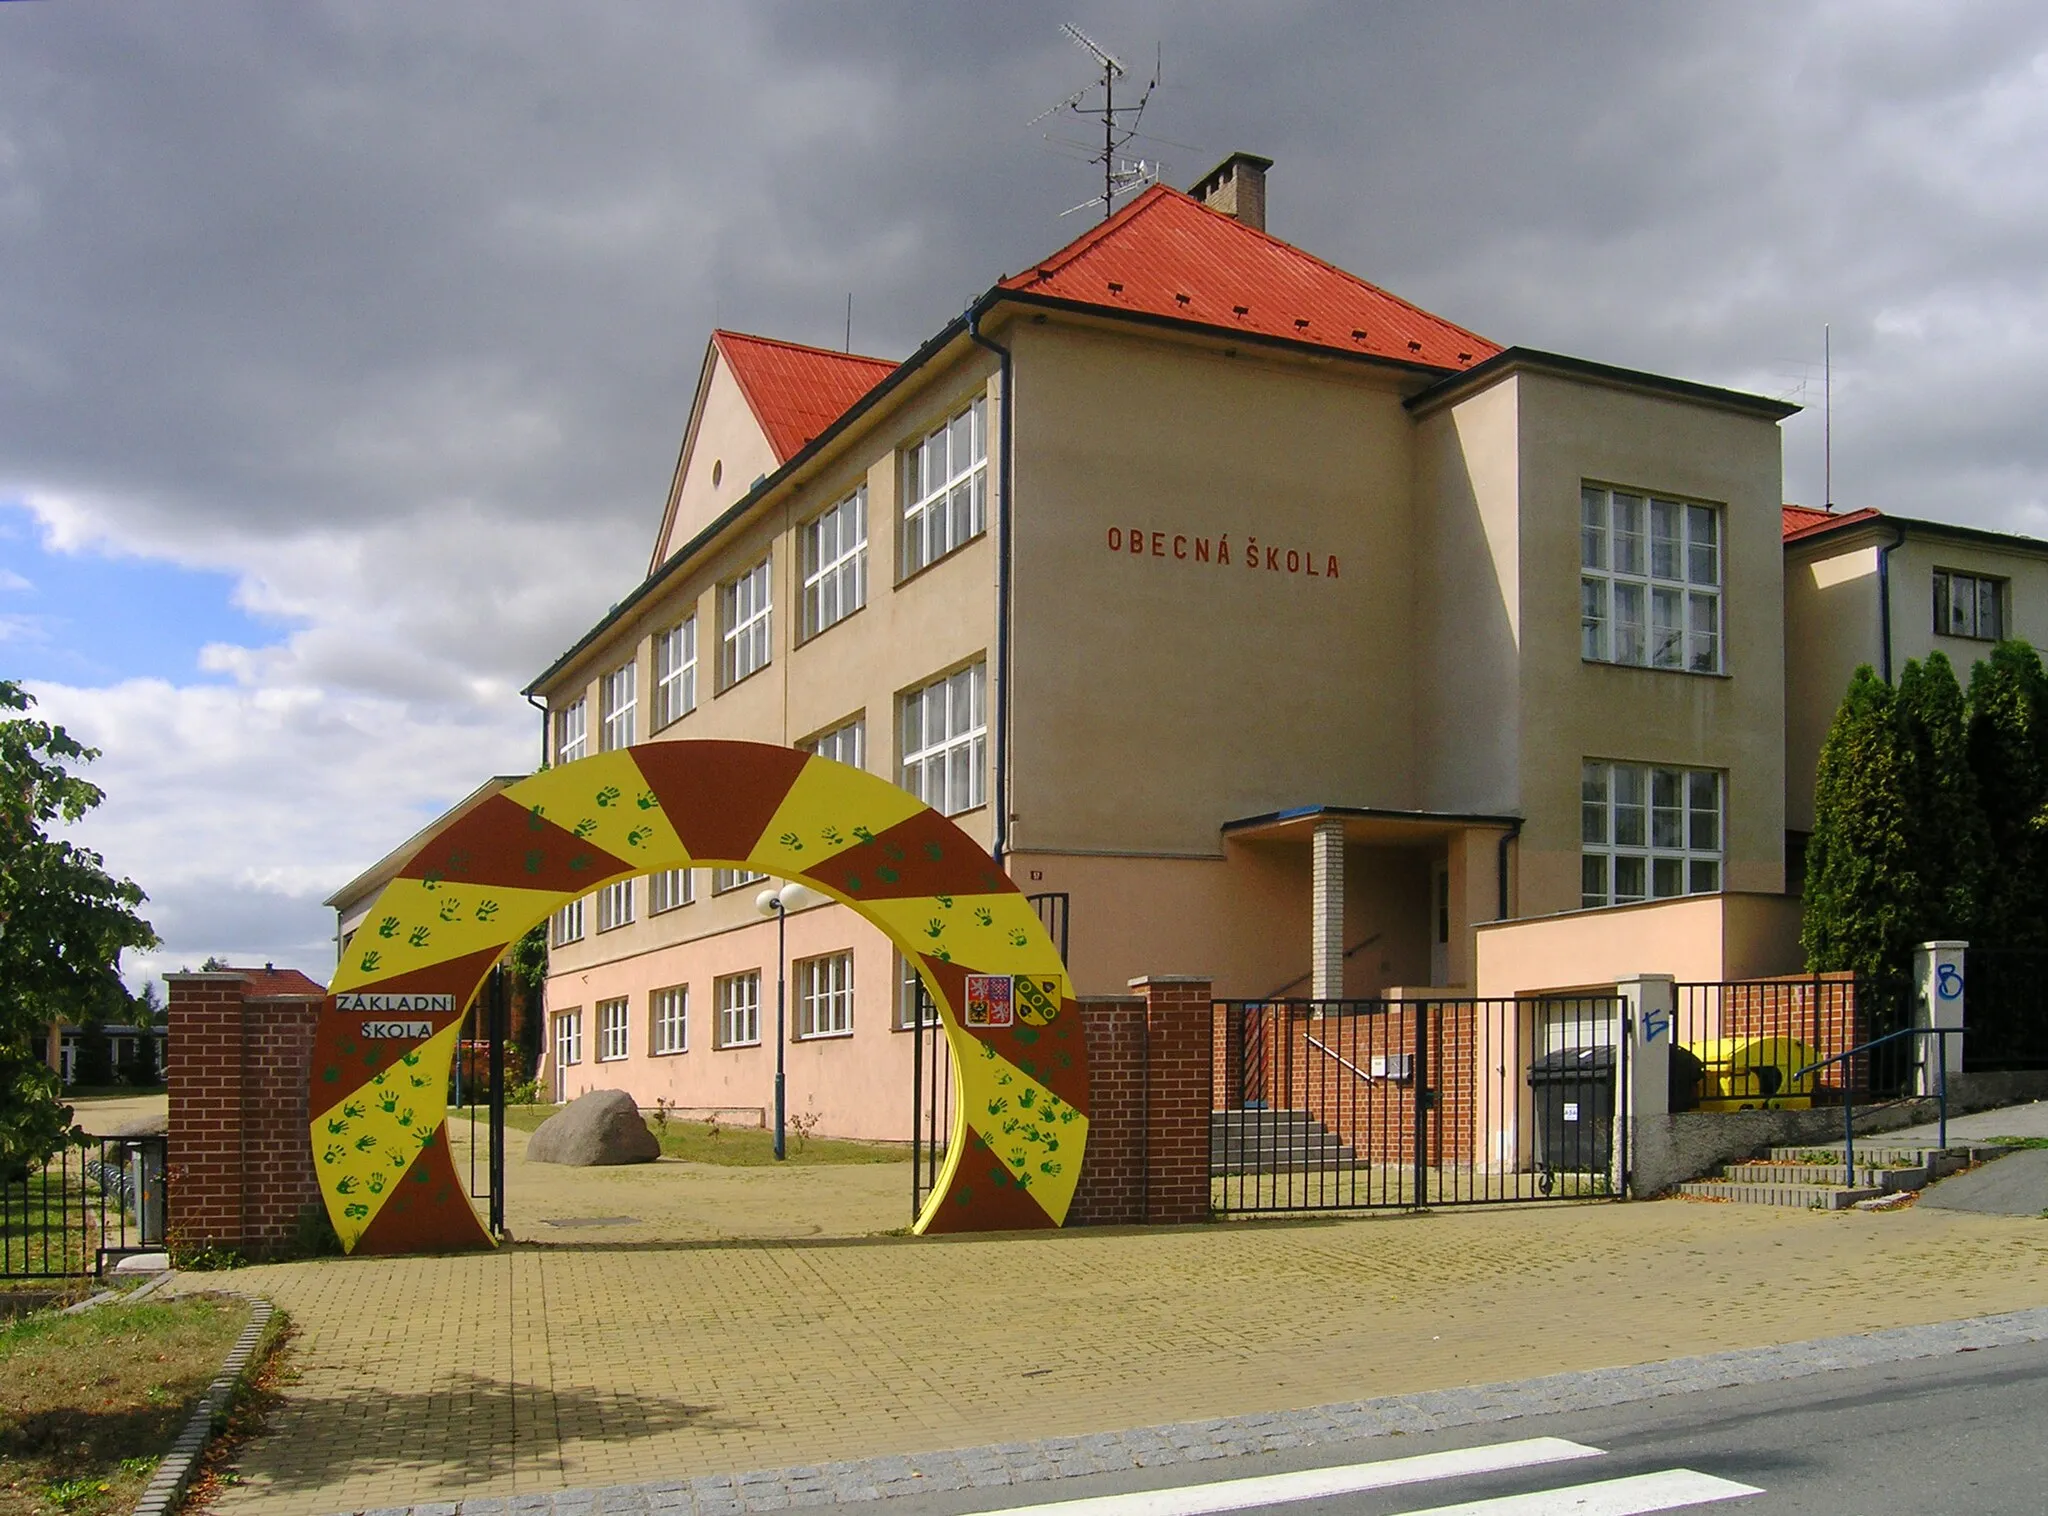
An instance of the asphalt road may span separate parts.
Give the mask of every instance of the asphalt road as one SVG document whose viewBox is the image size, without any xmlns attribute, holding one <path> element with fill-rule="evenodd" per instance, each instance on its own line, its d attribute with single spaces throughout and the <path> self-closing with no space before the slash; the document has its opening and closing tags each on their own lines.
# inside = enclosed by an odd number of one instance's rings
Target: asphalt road
<svg viewBox="0 0 2048 1516">
<path fill-rule="evenodd" d="M 1352 1445 L 1062 1480 L 1038 1487 L 1051 1501 L 1033 1504 L 1017 1489 L 901 1497 L 837 1509 L 860 1516 L 954 1516 L 1002 1510 L 1041 1516 L 1193 1516 L 1216 1511 L 1284 1511 L 1293 1516 L 1622 1516 L 1656 1510 L 1855 1516 L 2038 1516 L 2048 1511 L 2048 1343 L 1982 1350 L 1756 1386 L 1702 1392 L 1596 1411 L 1531 1418 L 1458 1431 L 1363 1440 Z"/>
</svg>

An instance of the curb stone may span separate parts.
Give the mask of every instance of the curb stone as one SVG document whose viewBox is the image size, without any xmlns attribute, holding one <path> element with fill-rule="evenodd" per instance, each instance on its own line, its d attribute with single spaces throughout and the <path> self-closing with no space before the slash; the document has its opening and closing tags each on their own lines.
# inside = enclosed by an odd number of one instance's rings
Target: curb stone
<svg viewBox="0 0 2048 1516">
<path fill-rule="evenodd" d="M 902 1494 L 1013 1486 L 1080 1475 L 1181 1464 L 1286 1449 L 1340 1444 L 1395 1433 L 1418 1433 L 1497 1423 L 1532 1416 L 1610 1407 L 1699 1391 L 1793 1380 L 1839 1369 L 1879 1366 L 1959 1352 L 2048 1341 L 2048 1306 L 1970 1319 L 1471 1387 L 1275 1412 L 920 1454 L 899 1454 L 782 1469 L 358 1510 L 348 1516 L 741 1516 L 796 1507 L 860 1503 Z M 163 1516 L 146 1498 L 135 1516 Z"/>
<path fill-rule="evenodd" d="M 250 1301 L 251 1315 L 214 1377 L 141 1495 L 132 1516 L 168 1516 L 196 1472 L 201 1457 L 219 1422 L 231 1406 L 238 1386 L 276 1310 L 270 1301 L 252 1297 L 241 1297 Z M 165 1272 L 148 1289 L 168 1281 L 172 1271 Z"/>
</svg>

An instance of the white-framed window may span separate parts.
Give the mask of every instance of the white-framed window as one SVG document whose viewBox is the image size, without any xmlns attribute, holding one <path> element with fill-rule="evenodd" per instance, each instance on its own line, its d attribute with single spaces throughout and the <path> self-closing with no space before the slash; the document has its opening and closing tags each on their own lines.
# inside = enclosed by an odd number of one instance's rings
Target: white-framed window
<svg viewBox="0 0 2048 1516">
<path fill-rule="evenodd" d="M 1722 888 L 1725 780 L 1718 771 L 1587 760 L 1582 765 L 1582 906 L 1592 907 L 1718 891 Z"/>
<path fill-rule="evenodd" d="M 771 558 L 765 558 L 737 578 L 719 586 L 721 645 L 720 688 L 730 687 L 768 664 L 771 654 Z"/>
<path fill-rule="evenodd" d="M 2006 580 L 1937 568 L 1933 575 L 1933 631 L 1940 635 L 1990 641 L 2002 640 L 2004 634 L 2003 609 Z"/>
<path fill-rule="evenodd" d="M 659 730 L 692 711 L 696 706 L 697 620 L 694 614 L 654 637 L 655 686 L 654 693 L 654 729 Z"/>
<path fill-rule="evenodd" d="M 598 1001 L 596 1006 L 599 1028 L 598 1062 L 624 1060 L 629 1055 L 629 1002 L 625 997 Z"/>
<path fill-rule="evenodd" d="M 894 1025 L 897 1030 L 906 1030 L 918 1025 L 930 1026 L 938 1024 L 938 1015 L 936 1005 L 913 960 L 899 953 L 896 957 L 897 979 L 894 1012 Z"/>
<path fill-rule="evenodd" d="M 796 1036 L 800 1039 L 851 1036 L 853 1029 L 853 956 L 850 950 L 797 961 L 794 967 L 797 986 L 797 1013 Z"/>
<path fill-rule="evenodd" d="M 984 532 L 987 526 L 987 426 L 986 397 L 980 397 L 931 434 L 904 449 L 903 474 L 902 550 L 898 577 L 909 576 Z"/>
<path fill-rule="evenodd" d="M 635 660 L 629 662 L 603 675 L 600 681 L 600 720 L 599 751 L 609 751 L 630 746 L 636 741 L 637 669 Z"/>
<path fill-rule="evenodd" d="M 758 1045 L 760 1041 L 760 1006 L 761 974 L 758 969 L 717 978 L 714 983 L 718 1017 L 718 1047 L 725 1048 Z"/>
<path fill-rule="evenodd" d="M 799 530 L 802 591 L 800 634 L 804 639 L 818 634 L 866 604 L 867 522 L 867 496 L 864 484 L 853 494 L 803 525 Z"/>
<path fill-rule="evenodd" d="M 629 878 L 602 886 L 597 892 L 596 929 L 601 933 L 630 924 L 635 920 L 633 881 Z"/>
<path fill-rule="evenodd" d="M 581 1017 L 580 1007 L 559 1012 L 555 1018 L 555 1052 L 558 1069 L 580 1064 L 582 1058 Z"/>
<path fill-rule="evenodd" d="M 712 872 L 712 891 L 715 896 L 767 879 L 766 873 L 744 869 L 716 868 Z"/>
<path fill-rule="evenodd" d="M 694 899 L 693 871 L 687 868 L 657 871 L 649 876 L 649 915 L 659 914 L 691 904 Z"/>
<path fill-rule="evenodd" d="M 1582 656 L 1585 660 L 1706 673 L 1722 672 L 1722 514 L 1719 507 L 1678 501 L 1587 484 L 1582 486 L 1581 549 Z"/>
<path fill-rule="evenodd" d="M 683 1054 L 688 1049 L 688 1024 L 689 992 L 687 984 L 658 988 L 650 994 L 651 1052 L 655 1055 Z"/>
<path fill-rule="evenodd" d="M 584 897 L 579 897 L 559 909 L 552 917 L 552 941 L 555 946 L 561 946 L 581 940 L 585 936 Z"/>
<path fill-rule="evenodd" d="M 573 762 L 585 756 L 587 749 L 587 706 L 585 698 L 579 699 L 555 712 L 555 759 L 558 764 Z"/>
<path fill-rule="evenodd" d="M 907 693 L 902 700 L 902 786 L 942 814 L 956 815 L 986 802 L 986 716 L 985 663 L 977 663 Z"/>
<path fill-rule="evenodd" d="M 801 744 L 804 751 L 858 768 L 864 768 L 865 749 L 864 734 L 864 717 L 856 717 L 817 735 Z"/>
</svg>

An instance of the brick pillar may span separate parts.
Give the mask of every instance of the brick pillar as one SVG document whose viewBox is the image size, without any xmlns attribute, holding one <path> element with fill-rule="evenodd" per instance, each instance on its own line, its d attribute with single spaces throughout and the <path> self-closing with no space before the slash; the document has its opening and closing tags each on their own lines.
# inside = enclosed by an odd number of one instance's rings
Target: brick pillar
<svg viewBox="0 0 2048 1516">
<path fill-rule="evenodd" d="M 1143 1220 L 1156 1225 L 1206 1221 L 1211 1214 L 1210 1133 L 1214 1072 L 1212 980 L 1203 976 L 1152 976 L 1131 981 L 1131 988 L 1144 996 L 1146 1007 L 1146 1189 Z"/>
<path fill-rule="evenodd" d="M 1321 820 L 1315 826 L 1312 841 L 1312 926 L 1311 997 L 1318 1000 L 1342 999 L 1344 992 L 1345 881 L 1345 823 L 1341 820 Z"/>
<path fill-rule="evenodd" d="M 279 1252 L 291 1242 L 303 1211 L 321 1203 L 308 1139 L 307 1074 L 321 997 L 300 994 L 252 996 L 249 976 L 229 971 L 167 975 L 170 1036 L 169 1103 L 170 1229 L 179 1246 L 212 1245 L 259 1257 Z"/>
</svg>

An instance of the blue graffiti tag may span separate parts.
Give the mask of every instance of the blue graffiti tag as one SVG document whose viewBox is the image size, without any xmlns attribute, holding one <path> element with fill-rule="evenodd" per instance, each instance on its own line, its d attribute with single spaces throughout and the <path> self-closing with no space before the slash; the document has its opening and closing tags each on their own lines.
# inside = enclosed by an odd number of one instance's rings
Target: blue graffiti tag
<svg viewBox="0 0 2048 1516">
<path fill-rule="evenodd" d="M 1936 970 L 1936 993 L 1938 998 L 1946 1001 L 1961 998 L 1964 991 L 1964 981 L 1961 967 L 1954 964 L 1940 964 Z"/>
</svg>

